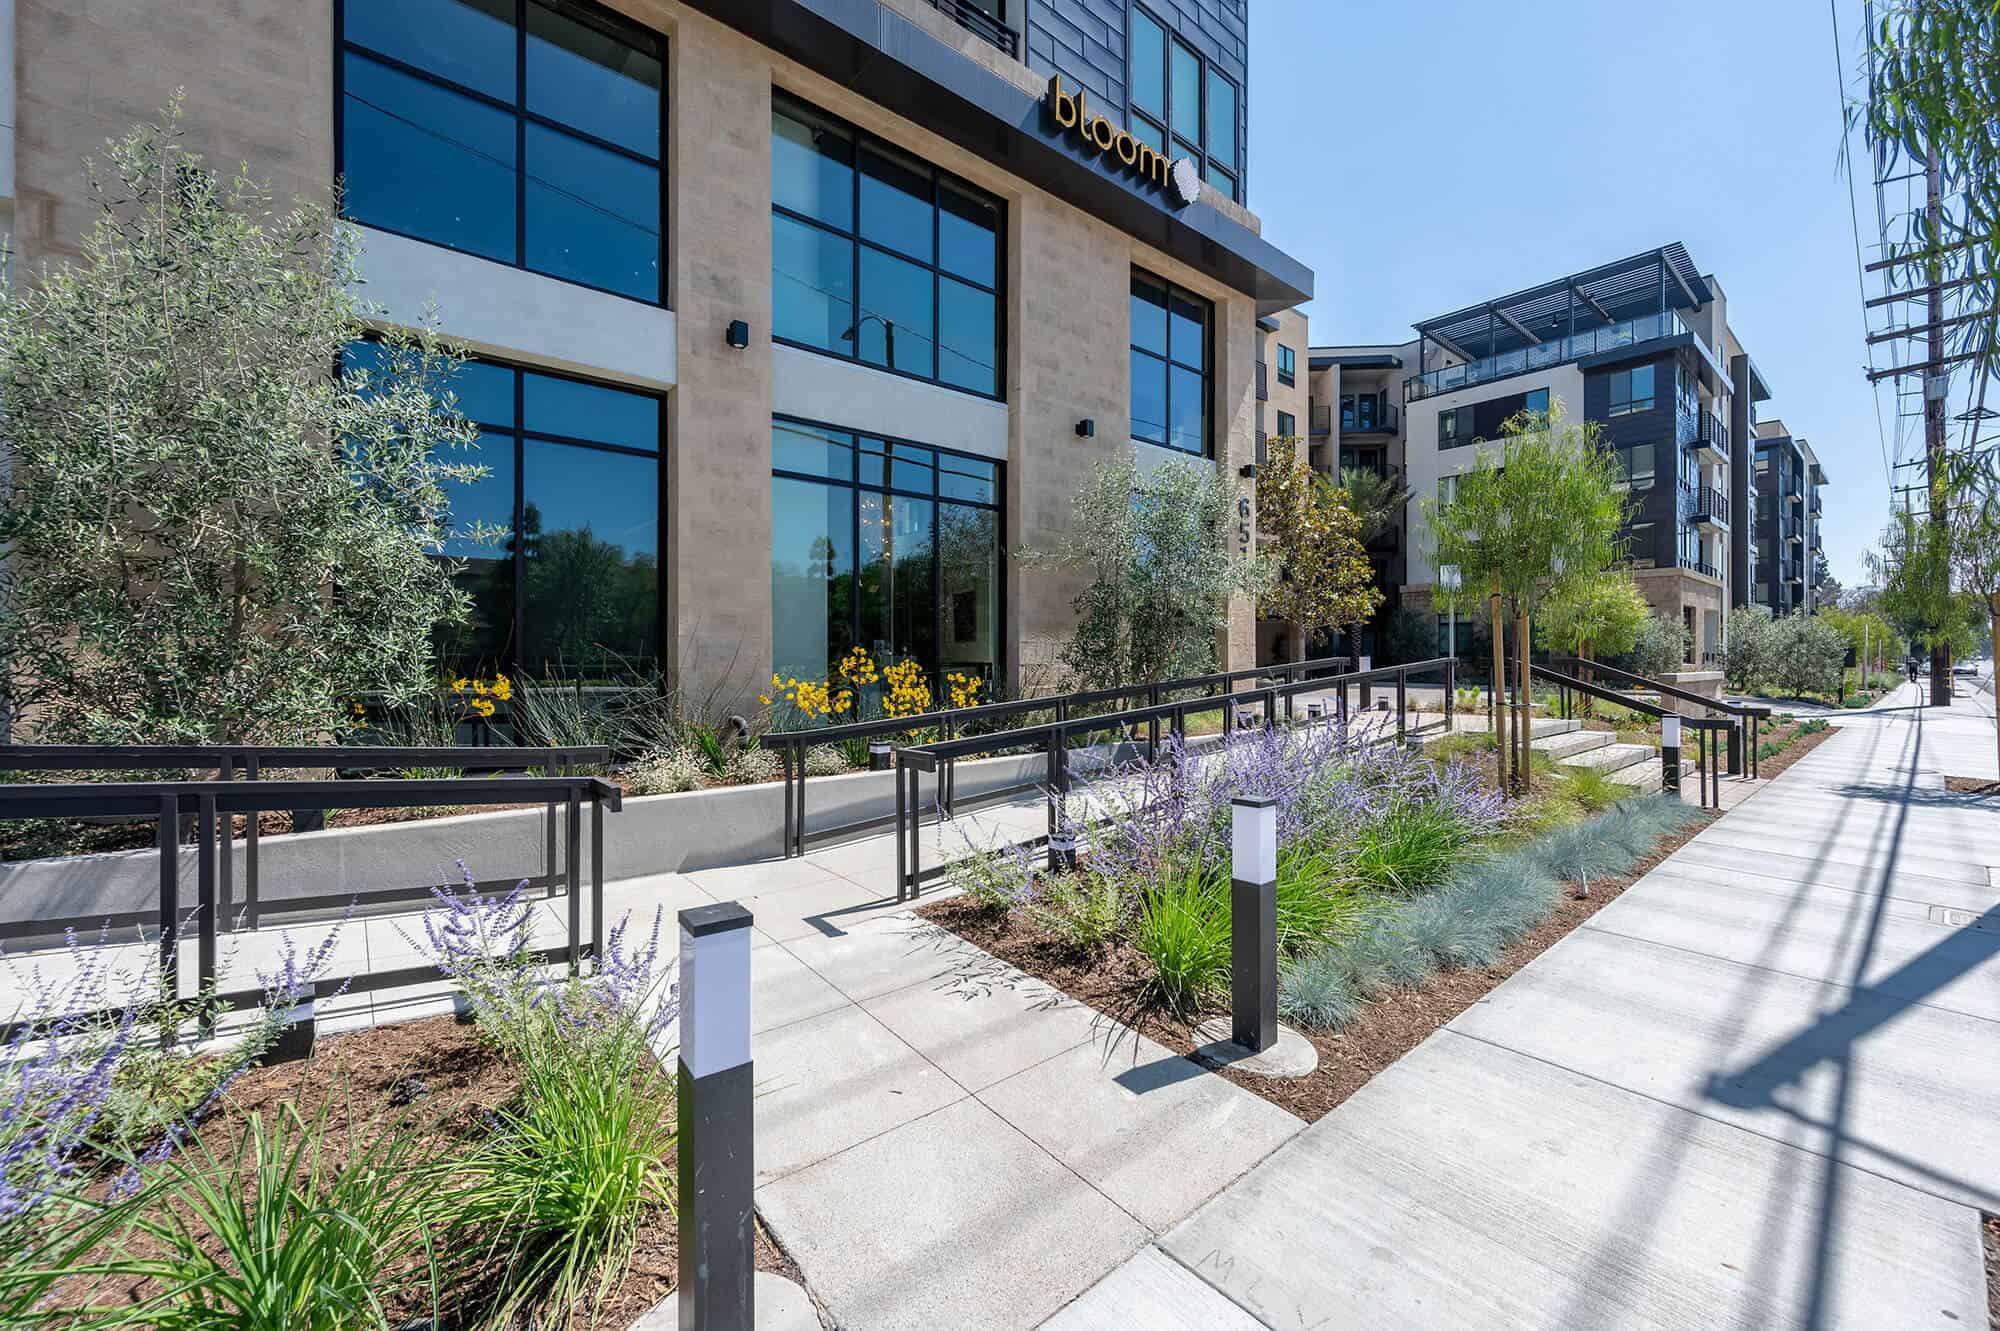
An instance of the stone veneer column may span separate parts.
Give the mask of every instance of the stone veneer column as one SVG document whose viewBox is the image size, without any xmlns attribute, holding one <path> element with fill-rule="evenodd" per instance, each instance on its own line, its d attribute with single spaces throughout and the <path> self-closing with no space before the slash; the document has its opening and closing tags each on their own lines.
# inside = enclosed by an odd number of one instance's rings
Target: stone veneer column
<svg viewBox="0 0 2000 1331">
<path fill-rule="evenodd" d="M 1215 303 L 1215 393 L 1217 465 L 1234 493 L 1251 499 L 1250 530 L 1255 531 L 1255 481 L 1239 476 L 1242 468 L 1256 461 L 1256 355 L 1262 336 L 1252 298 L 1234 295 Z M 1258 664 L 1255 601 L 1248 596 L 1231 600 L 1227 626 L 1217 647 L 1221 669 L 1228 671 L 1248 669 Z M 1239 515 L 1232 509 L 1225 538 L 1232 553 L 1243 550 L 1238 538 Z"/>
<path fill-rule="evenodd" d="M 769 675 L 772 661 L 770 419 L 772 405 L 770 199 L 770 53 L 721 25 L 683 10 L 670 40 L 669 191 L 670 302 L 677 316 L 677 386 L 669 398 L 669 519 L 665 555 L 669 583 L 668 640 L 685 688 L 699 698 L 718 688 L 731 697 L 750 698 Z M 736 318 L 750 323 L 750 345 L 740 351 L 725 344 L 725 328 Z"/>
</svg>

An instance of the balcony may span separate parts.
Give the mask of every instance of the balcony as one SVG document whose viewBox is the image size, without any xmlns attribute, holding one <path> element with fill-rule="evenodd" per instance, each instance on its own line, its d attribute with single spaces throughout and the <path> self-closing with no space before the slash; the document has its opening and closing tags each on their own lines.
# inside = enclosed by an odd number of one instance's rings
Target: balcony
<svg viewBox="0 0 2000 1331">
<path fill-rule="evenodd" d="M 1787 515 L 1780 519 L 1779 528 L 1779 534 L 1782 540 L 1789 544 L 1803 543 L 1803 523 L 1797 518 Z"/>
<path fill-rule="evenodd" d="M 1310 437 L 1315 440 L 1327 438 L 1331 435 L 1332 411 L 1331 406 L 1315 405 L 1310 408 Z"/>
<path fill-rule="evenodd" d="M 1406 380 L 1404 392 L 1406 403 L 1661 338 L 1690 332 L 1677 312 L 1671 311 L 1649 315 L 1475 360 L 1463 365 L 1439 368 Z"/>
<path fill-rule="evenodd" d="M 975 0 L 929 0 L 933 7 L 950 17 L 962 27 L 980 37 L 1013 59 L 1019 60 L 1018 35 L 997 17 Z"/>
<path fill-rule="evenodd" d="M 1699 412 L 1694 436 L 1683 445 L 1688 450 L 1704 460 L 1725 466 L 1729 460 L 1729 440 L 1727 427 L 1718 416 L 1709 412 Z"/>
<path fill-rule="evenodd" d="M 1720 573 L 1716 566 L 1705 561 L 1698 557 L 1685 555 L 1680 558 L 1680 565 L 1683 569 L 1712 578 L 1720 579 Z"/>
<path fill-rule="evenodd" d="M 1812 495 L 1808 506 L 1811 513 L 1816 519 L 1822 512 L 1822 499 L 1816 488 Z"/>
<path fill-rule="evenodd" d="M 1374 409 L 1343 410 L 1340 422 L 1341 437 L 1397 433 L 1399 426 L 1399 408 L 1391 402 L 1371 400 Z"/>
<path fill-rule="evenodd" d="M 1712 486 L 1694 487 L 1692 520 L 1696 523 L 1727 527 L 1730 520 L 1729 500 L 1720 490 Z"/>
<path fill-rule="evenodd" d="M 1255 362 L 1256 368 L 1255 378 L 1256 384 L 1256 400 L 1261 402 L 1269 399 L 1267 376 L 1267 363 L 1260 359 Z"/>
</svg>

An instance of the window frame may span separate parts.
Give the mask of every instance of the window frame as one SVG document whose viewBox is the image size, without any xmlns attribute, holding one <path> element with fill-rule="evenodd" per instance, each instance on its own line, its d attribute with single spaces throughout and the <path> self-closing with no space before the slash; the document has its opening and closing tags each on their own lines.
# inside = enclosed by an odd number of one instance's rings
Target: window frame
<svg viewBox="0 0 2000 1331">
<path fill-rule="evenodd" d="M 533 673 L 524 663 L 527 555 L 520 534 L 525 525 L 526 493 L 526 445 L 529 440 L 653 460 L 656 465 L 656 623 L 657 627 L 656 660 L 667 662 L 670 549 L 669 490 L 670 419 L 666 394 L 608 380 L 495 357 L 467 357 L 469 363 L 506 371 L 511 379 L 513 424 L 488 424 L 460 408 L 467 421 L 483 433 L 506 436 L 512 446 L 513 490 L 510 519 L 513 613 L 505 668 L 518 679 Z M 658 447 L 653 450 L 527 428 L 525 376 L 531 374 L 653 400 L 656 411 Z M 382 339 L 370 333 L 359 340 L 378 344 Z M 339 367 L 345 372 L 344 354 Z"/>
<path fill-rule="evenodd" d="M 773 85 L 771 111 L 777 115 L 787 102 L 846 131 L 853 149 L 850 232 L 787 207 L 771 198 L 770 213 L 828 236 L 847 240 L 852 248 L 849 276 L 856 333 L 851 354 L 778 335 L 774 311 L 771 342 L 986 400 L 1007 401 L 1007 259 L 1009 238 L 1007 202 L 1003 197 L 935 164 L 915 151 L 871 133 L 779 85 Z M 861 263 L 863 247 L 892 260 L 925 269 L 931 276 L 932 354 L 933 374 L 927 375 L 864 359 L 860 356 L 862 305 Z M 931 172 L 931 258 L 926 262 L 863 236 L 861 228 L 862 149 L 879 147 L 884 158 L 917 160 Z M 942 306 L 942 282 L 947 279 L 992 296 L 994 303 L 994 389 L 991 393 L 945 381 L 938 375 L 943 353 L 939 316 Z M 994 284 L 991 288 L 940 265 L 941 182 L 995 206 Z M 904 440 L 916 447 L 935 446 Z"/>
<path fill-rule="evenodd" d="M 1607 418 L 1654 411 L 1657 405 L 1658 375 L 1654 363 L 1626 367 L 1612 371 L 1607 382 Z M 1648 393 L 1643 397 L 1635 397 L 1632 382 L 1633 375 L 1641 371 L 1647 372 L 1649 380 Z M 1619 399 L 1616 394 L 1621 381 L 1624 387 L 1624 399 Z"/>
<path fill-rule="evenodd" d="M 1171 161 L 1182 155 L 1191 156 L 1202 179 L 1235 202 L 1243 203 L 1246 193 L 1248 137 L 1242 132 L 1247 109 L 1244 83 L 1181 36 L 1180 29 L 1143 4 L 1126 5 L 1124 73 L 1125 119 L 1135 138 L 1141 138 L 1134 125 L 1142 123 L 1157 135 L 1163 153 Z M 1162 105 L 1157 113 L 1140 108 L 1134 97 L 1133 59 L 1137 49 L 1132 37 L 1135 16 L 1154 25 L 1162 33 L 1161 56 Z M 1173 55 L 1176 45 L 1187 51 L 1196 61 L 1196 105 L 1197 142 L 1192 144 L 1174 130 Z M 1231 166 L 1215 160 L 1209 141 L 1210 78 L 1226 82 L 1235 94 L 1236 114 L 1231 121 Z M 1227 191 L 1213 179 L 1212 170 L 1233 182 Z M 1191 148 L 1191 153 L 1176 152 L 1176 147 Z"/>
<path fill-rule="evenodd" d="M 1216 329 L 1215 302 L 1135 264 L 1129 270 L 1127 288 L 1128 332 L 1128 437 L 1135 442 L 1193 457 L 1215 458 L 1216 413 L 1213 409 Z M 1205 308 L 1201 377 L 1203 405 L 1203 438 L 1200 452 L 1184 449 L 1170 442 L 1172 436 L 1173 368 L 1190 369 L 1185 363 L 1174 359 L 1172 338 L 1173 302 L 1177 295 L 1199 303 Z M 1165 439 L 1158 441 L 1140 438 L 1133 429 L 1131 417 L 1132 357 L 1142 355 L 1167 367 Z M 1165 354 L 1140 346 L 1134 339 L 1130 313 L 1132 279 L 1142 278 L 1164 290 L 1167 342 Z"/>
<path fill-rule="evenodd" d="M 859 643 L 860 517 L 859 497 L 864 491 L 924 500 L 933 504 L 933 520 L 943 505 L 982 509 L 996 514 L 998 573 L 996 580 L 996 616 L 992 686 L 1005 678 L 1007 668 L 1008 618 L 1008 462 L 910 438 L 773 411 L 770 417 L 773 426 L 783 423 L 850 436 L 856 467 L 845 480 L 782 468 L 773 463 L 767 470 L 772 479 L 803 481 L 846 490 L 850 496 L 849 548 L 857 556 L 850 576 L 856 584 L 849 601 L 848 641 Z M 932 484 L 929 494 L 894 485 L 895 467 L 886 465 L 880 486 L 864 482 L 859 477 L 860 439 L 877 438 L 892 449 L 898 445 L 925 450 L 937 456 L 959 457 L 995 467 L 995 500 L 989 503 L 946 496 L 941 493 L 940 471 L 934 462 L 931 468 Z M 943 547 L 933 535 L 932 550 L 933 611 L 939 621 L 936 627 L 942 632 Z M 943 668 L 941 661 L 927 666 L 934 690 L 940 685 Z"/>
<path fill-rule="evenodd" d="M 1275 433 L 1276 437 L 1287 438 L 1297 438 L 1296 418 L 1293 413 L 1280 410 L 1276 414 L 1277 427 Z"/>
<path fill-rule="evenodd" d="M 1296 357 L 1294 349 L 1281 343 L 1278 345 L 1277 370 L 1278 380 L 1281 385 L 1289 387 L 1296 385 Z"/>
<path fill-rule="evenodd" d="M 616 25 L 644 30 L 657 39 L 661 76 L 659 93 L 658 156 L 652 157 L 527 109 L 527 0 L 512 0 L 515 68 L 514 102 L 509 103 L 347 38 L 345 19 L 348 0 L 333 0 L 333 177 L 339 182 L 347 178 L 346 63 L 351 54 L 514 118 L 514 259 L 498 259 L 395 228 L 351 217 L 343 204 L 341 219 L 350 223 L 622 299 L 670 310 L 668 269 L 670 64 L 669 35 L 591 0 L 567 0 L 602 14 Z M 657 171 L 659 220 L 656 292 L 651 299 L 582 280 L 547 272 L 527 264 L 527 127 L 532 124 Z"/>
</svg>

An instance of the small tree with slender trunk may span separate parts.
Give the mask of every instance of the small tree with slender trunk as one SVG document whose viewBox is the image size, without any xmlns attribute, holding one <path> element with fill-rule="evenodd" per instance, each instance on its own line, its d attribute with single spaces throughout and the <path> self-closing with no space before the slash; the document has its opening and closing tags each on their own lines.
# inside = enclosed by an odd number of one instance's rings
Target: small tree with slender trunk
<svg viewBox="0 0 2000 1331">
<path fill-rule="evenodd" d="M 314 203 L 274 212 L 265 190 L 247 178 L 219 179 L 182 145 L 176 107 L 165 124 L 145 127 L 109 146 L 103 171 L 91 172 L 97 212 L 79 264 L 51 267 L 17 290 L 0 283 L 0 418 L 6 433 L 0 512 L 0 640 L 9 712 L 41 738 L 83 743 L 311 742 L 348 729 L 358 694 L 405 701 L 433 687 L 433 631 L 464 616 L 467 603 L 441 553 L 452 531 L 446 486 L 483 476 L 469 452 L 476 438 L 447 387 L 455 361 L 432 337 L 390 335 L 372 373 L 336 375 L 344 349 L 364 335 L 371 312 L 352 295 L 360 234 Z"/>
<path fill-rule="evenodd" d="M 1276 574 L 1260 598 L 1260 613 L 1290 623 L 1296 659 L 1303 659 L 1304 645 L 1310 636 L 1366 621 L 1385 599 L 1374 581 L 1373 568 L 1365 552 L 1360 519 L 1343 501 L 1341 492 L 1316 475 L 1286 439 L 1276 439 L 1257 476 L 1257 509 L 1259 540 L 1273 558 Z"/>
<path fill-rule="evenodd" d="M 1489 596 L 1513 623 L 1517 698 L 1502 745 L 1516 789 L 1526 789 L 1531 769 L 1527 707 L 1532 620 L 1544 605 L 1597 578 L 1619 555 L 1618 536 L 1627 505 L 1595 422 L 1568 423 L 1559 402 L 1549 413 L 1521 413 L 1503 424 L 1500 453 L 1481 450 L 1471 471 L 1459 475 L 1451 503 L 1424 498 L 1432 563 L 1460 569 L 1460 589 L 1446 596 L 1461 600 Z"/>
</svg>

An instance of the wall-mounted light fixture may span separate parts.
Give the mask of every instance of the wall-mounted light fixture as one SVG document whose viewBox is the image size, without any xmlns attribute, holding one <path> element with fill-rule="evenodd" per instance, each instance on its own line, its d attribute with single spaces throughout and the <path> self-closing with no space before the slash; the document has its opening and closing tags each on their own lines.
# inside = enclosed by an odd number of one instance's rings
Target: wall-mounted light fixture
<svg viewBox="0 0 2000 1331">
<path fill-rule="evenodd" d="M 1255 463 L 1243 464 L 1239 469 L 1239 476 L 1248 479 L 1253 479 L 1257 476 L 1258 469 Z"/>
<path fill-rule="evenodd" d="M 734 320 L 729 323 L 726 330 L 726 341 L 728 346 L 738 349 L 747 348 L 749 341 L 749 326 L 745 320 Z"/>
<path fill-rule="evenodd" d="M 1092 438 L 1095 434 L 1095 424 L 1093 418 L 1084 418 L 1077 421 L 1074 428 L 1077 436 L 1081 438 Z"/>
</svg>

